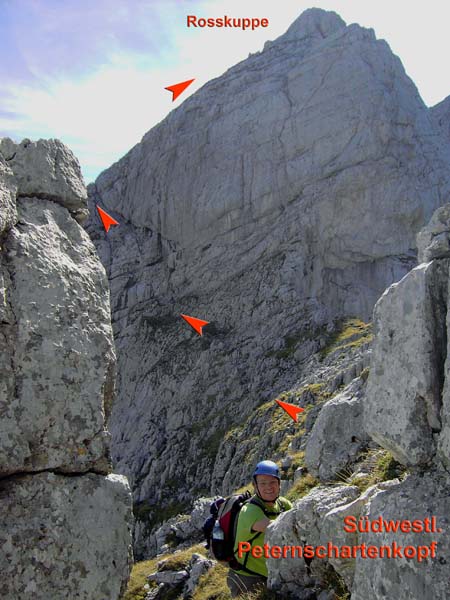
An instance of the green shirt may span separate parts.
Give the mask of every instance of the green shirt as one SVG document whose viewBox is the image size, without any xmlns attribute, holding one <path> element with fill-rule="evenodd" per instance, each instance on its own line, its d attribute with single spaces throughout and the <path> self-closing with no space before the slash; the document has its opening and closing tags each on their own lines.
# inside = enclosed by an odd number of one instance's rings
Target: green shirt
<svg viewBox="0 0 450 600">
<path fill-rule="evenodd" d="M 275 520 L 280 513 L 292 508 L 291 502 L 285 498 L 279 497 L 273 506 L 269 506 L 256 496 L 252 496 L 252 500 L 255 500 L 265 507 L 266 511 L 271 514 L 265 515 L 263 509 L 259 506 L 254 504 L 249 501 L 242 507 L 239 513 L 236 533 L 235 548 L 235 556 L 237 561 L 256 574 L 262 575 L 267 577 L 268 573 L 264 556 L 260 558 L 256 558 L 252 556 L 250 551 L 239 558 L 238 553 L 238 542 L 251 542 L 251 547 L 264 545 L 265 532 L 258 532 L 251 530 L 254 523 L 263 519 L 267 516 L 271 520 Z M 245 571 L 239 571 L 248 576 L 252 575 Z M 249 541 L 254 538 L 252 542 Z"/>
</svg>

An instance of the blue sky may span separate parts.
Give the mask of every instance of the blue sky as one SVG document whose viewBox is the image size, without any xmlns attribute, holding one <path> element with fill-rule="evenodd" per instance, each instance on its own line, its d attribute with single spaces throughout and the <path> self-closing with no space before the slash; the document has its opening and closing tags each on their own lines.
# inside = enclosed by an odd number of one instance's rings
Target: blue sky
<svg viewBox="0 0 450 600">
<path fill-rule="evenodd" d="M 0 136 L 8 136 L 18 141 L 25 137 L 32 139 L 58 137 L 72 149 L 80 161 L 86 182 L 93 181 L 98 174 L 123 155 L 174 107 L 209 80 L 262 47 L 266 40 L 279 37 L 302 11 L 313 5 L 338 12 L 347 23 L 355 22 L 375 29 L 377 37 L 386 39 L 416 84 L 426 104 L 433 105 L 450 94 L 450 76 L 445 66 L 450 50 L 450 37 L 447 31 L 450 14 L 450 4 L 442 0 L 431 0 L 415 5 L 404 0 L 317 0 L 313 3 L 301 0 L 116 0 L 0 0 Z M 270 28 L 257 31 L 211 30 L 193 30 L 186 27 L 186 14 L 208 17 L 227 16 L 269 17 Z M 164 87 L 191 78 L 197 80 L 174 104 Z"/>
</svg>

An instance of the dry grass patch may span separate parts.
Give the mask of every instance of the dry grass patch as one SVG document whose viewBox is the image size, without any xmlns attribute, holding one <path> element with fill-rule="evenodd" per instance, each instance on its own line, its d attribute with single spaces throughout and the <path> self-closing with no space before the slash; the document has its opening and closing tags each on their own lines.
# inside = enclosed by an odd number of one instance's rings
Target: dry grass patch
<svg viewBox="0 0 450 600">
<path fill-rule="evenodd" d="M 146 561 L 142 561 L 134 564 L 131 573 L 126 592 L 125 591 L 124 600 L 144 600 L 147 592 L 144 590 L 144 586 L 147 582 L 147 576 L 156 571 L 158 562 L 169 556 L 167 555 L 162 555 Z"/>
<path fill-rule="evenodd" d="M 326 347 L 321 350 L 320 355 L 322 359 L 324 358 L 336 350 L 343 350 L 352 347 L 358 347 L 373 340 L 372 325 L 371 323 L 365 323 L 358 319 L 347 319 L 340 323 L 336 331 L 332 334 Z"/>
<path fill-rule="evenodd" d="M 196 553 L 206 556 L 207 552 L 202 543 L 184 550 L 170 554 L 160 555 L 154 558 L 136 563 L 133 566 L 126 592 L 124 596 L 124 600 L 144 600 L 147 592 L 144 590 L 144 586 L 147 582 L 147 576 L 157 571 L 162 571 L 173 570 L 177 571 L 186 568 L 193 554 Z M 158 564 L 164 561 L 164 563 L 158 570 Z M 151 583 L 149 585 L 156 585 Z"/>
<path fill-rule="evenodd" d="M 193 595 L 192 600 L 231 600 L 231 596 L 226 582 L 228 571 L 228 567 L 218 564 L 200 578 L 199 583 Z M 264 587 L 259 590 L 240 596 L 240 600 L 275 600 L 276 596 Z"/>
<path fill-rule="evenodd" d="M 321 483 L 309 473 L 307 473 L 295 482 L 293 486 L 290 488 L 286 494 L 287 499 L 293 502 L 306 495 L 315 487 Z"/>
<path fill-rule="evenodd" d="M 220 564 L 217 564 L 201 577 L 197 587 L 193 595 L 192 600 L 230 600 L 231 596 L 226 581 L 228 568 Z"/>
</svg>

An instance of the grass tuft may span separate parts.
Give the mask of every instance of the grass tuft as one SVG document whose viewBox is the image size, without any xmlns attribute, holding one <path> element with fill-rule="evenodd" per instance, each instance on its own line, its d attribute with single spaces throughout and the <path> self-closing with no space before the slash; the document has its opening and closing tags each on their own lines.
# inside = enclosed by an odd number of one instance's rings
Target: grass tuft
<svg viewBox="0 0 450 600">
<path fill-rule="evenodd" d="M 147 583 L 147 576 L 156 571 L 158 562 L 162 560 L 165 556 L 160 556 L 149 560 L 136 563 L 133 566 L 127 588 L 124 596 L 124 600 L 144 600 L 147 593 L 143 586 Z"/>
<path fill-rule="evenodd" d="M 287 491 L 286 497 L 292 502 L 301 498 L 306 495 L 314 488 L 320 484 L 318 480 L 309 473 L 307 473 L 295 482 L 293 486 Z"/>
<path fill-rule="evenodd" d="M 192 600 L 231 600 L 231 596 L 226 581 L 228 572 L 228 568 L 220 564 L 219 563 L 200 578 L 199 583 L 192 597 Z M 276 600 L 276 595 L 262 586 L 260 590 L 240 595 L 240 600 Z"/>
<path fill-rule="evenodd" d="M 147 576 L 157 571 L 162 571 L 173 570 L 178 571 L 186 568 L 193 554 L 196 553 L 206 556 L 207 552 L 202 543 L 184 550 L 170 554 L 160 555 L 154 558 L 136 563 L 133 566 L 126 592 L 123 600 L 144 600 L 147 593 L 144 589 L 144 586 L 147 582 Z M 161 563 L 164 563 L 159 567 L 157 565 Z M 155 586 L 155 584 L 150 583 L 151 586 Z"/>
<path fill-rule="evenodd" d="M 231 596 L 226 581 L 228 570 L 228 568 L 220 564 L 217 564 L 201 577 L 192 597 L 192 600 L 230 600 Z"/>
<path fill-rule="evenodd" d="M 322 360 L 331 353 L 337 350 L 343 350 L 352 347 L 358 347 L 373 340 L 372 327 L 372 323 L 365 323 L 357 318 L 342 320 L 335 331 L 330 337 L 327 345 L 320 351 L 319 355 Z"/>
<path fill-rule="evenodd" d="M 361 477 L 357 477 L 351 480 L 352 485 L 357 486 L 362 493 L 371 486 L 375 484 L 401 477 L 406 473 L 406 467 L 397 462 L 391 453 L 386 450 L 381 450 L 374 453 L 375 464 L 371 471 L 367 476 Z"/>
</svg>

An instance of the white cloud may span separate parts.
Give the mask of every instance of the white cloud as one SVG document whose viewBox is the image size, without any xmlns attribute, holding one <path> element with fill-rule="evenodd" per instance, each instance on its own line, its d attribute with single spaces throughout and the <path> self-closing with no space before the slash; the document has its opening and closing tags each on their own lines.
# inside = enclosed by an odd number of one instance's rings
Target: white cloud
<svg viewBox="0 0 450 600">
<path fill-rule="evenodd" d="M 149 71 L 136 68 L 131 57 L 112 57 L 110 65 L 100 67 L 89 75 L 76 81 L 68 79 L 47 80 L 42 88 L 17 85 L 8 88 L 8 97 L 3 102 L 3 109 L 20 115 L 13 120 L 0 116 L 0 129 L 10 131 L 17 137 L 31 137 L 37 134 L 41 137 L 57 137 L 67 142 L 78 157 L 86 173 L 87 166 L 105 168 L 141 139 L 145 131 L 166 115 L 169 93 L 163 89 L 167 83 L 163 73 L 159 71 Z"/>
</svg>

